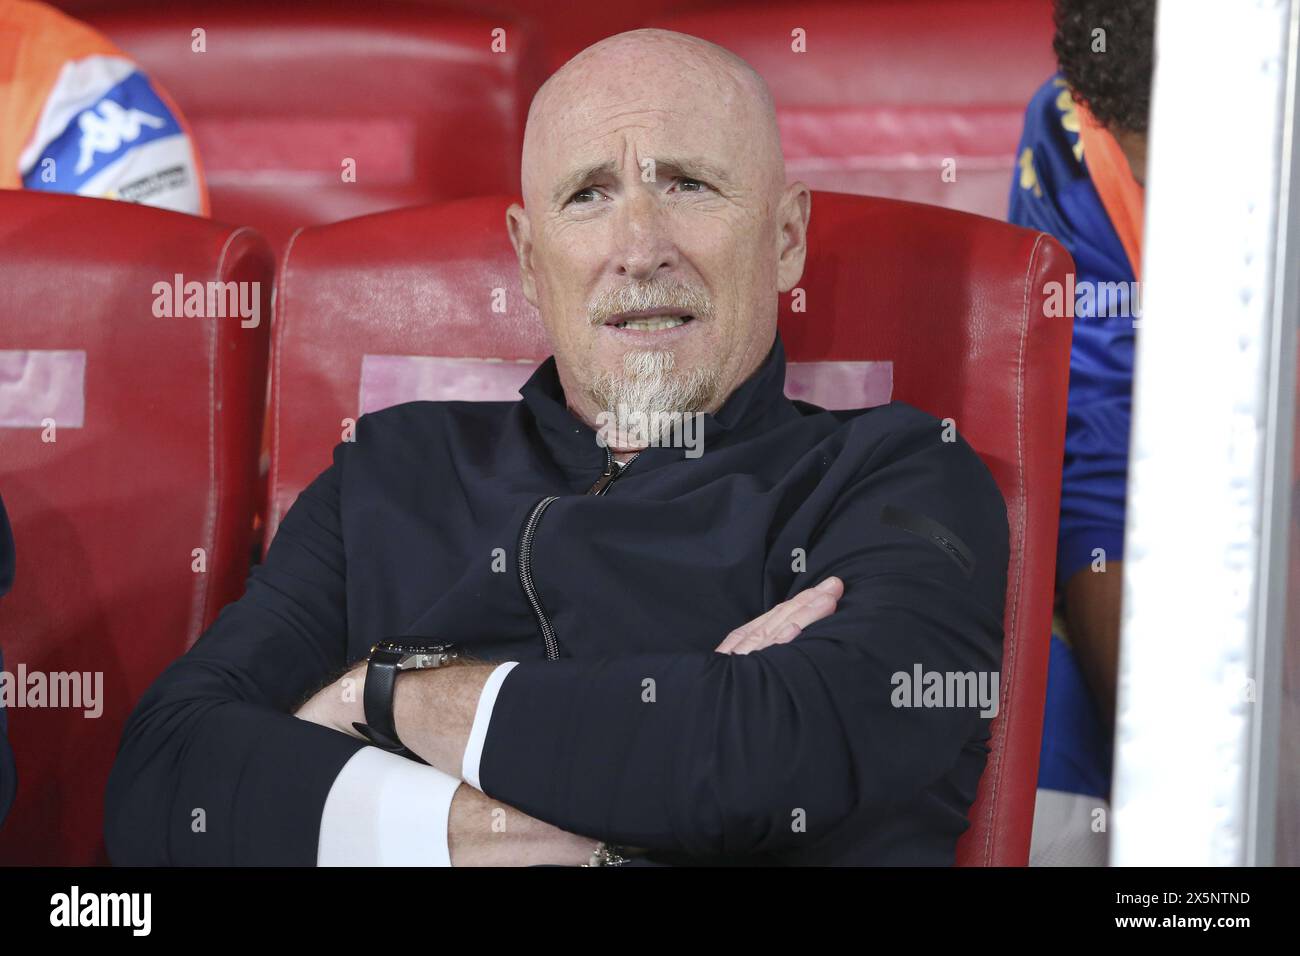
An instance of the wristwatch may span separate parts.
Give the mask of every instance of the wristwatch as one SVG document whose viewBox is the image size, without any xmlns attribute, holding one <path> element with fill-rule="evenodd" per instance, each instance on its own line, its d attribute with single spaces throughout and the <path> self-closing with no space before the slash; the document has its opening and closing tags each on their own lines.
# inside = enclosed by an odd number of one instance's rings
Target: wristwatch
<svg viewBox="0 0 1300 956">
<path fill-rule="evenodd" d="M 585 867 L 616 866 L 626 865 L 629 861 L 622 847 L 604 842 L 600 842 L 592 854 L 588 862 L 579 866 Z"/>
<path fill-rule="evenodd" d="M 444 666 L 457 657 L 458 653 L 452 645 L 419 638 L 402 638 L 381 641 L 372 646 L 368 658 L 363 700 L 366 723 L 353 722 L 353 727 L 375 746 L 406 757 L 425 762 L 402 744 L 396 732 L 393 708 L 393 700 L 397 676 L 402 672 L 435 668 Z"/>
</svg>

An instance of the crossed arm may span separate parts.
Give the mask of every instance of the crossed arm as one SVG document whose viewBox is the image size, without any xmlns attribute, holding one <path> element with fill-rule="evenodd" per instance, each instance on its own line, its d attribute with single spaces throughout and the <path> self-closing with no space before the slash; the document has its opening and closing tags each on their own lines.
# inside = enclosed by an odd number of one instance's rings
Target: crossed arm
<svg viewBox="0 0 1300 956">
<path fill-rule="evenodd" d="M 778 638 L 754 654 L 762 639 L 752 634 L 731 635 L 714 651 L 645 653 L 612 658 L 520 662 L 501 685 L 480 759 L 479 781 L 492 806 L 466 791 L 452 808 L 453 853 L 471 862 L 470 844 L 484 835 L 472 815 L 510 806 L 545 825 L 582 837 L 581 861 L 598 839 L 693 857 L 835 851 L 843 827 L 859 828 L 909 806 L 942 781 L 982 729 L 979 714 L 968 708 L 902 709 L 891 703 L 891 676 L 921 666 L 928 672 L 997 672 L 1007 565 L 1007 518 L 995 485 L 969 449 L 941 441 L 938 422 L 917 420 L 876 451 L 871 467 L 839 490 L 815 530 L 772 543 L 773 555 L 807 550 L 807 582 L 834 576 L 844 584 L 834 612 L 806 625 L 768 619 Z M 353 735 L 343 696 L 327 690 L 298 718 L 301 702 L 348 665 L 348 577 L 340 505 L 348 456 L 362 445 L 362 419 L 356 446 L 339 445 L 332 465 L 298 497 L 241 600 L 227 607 L 200 640 L 149 688 L 127 722 L 105 797 L 105 839 L 113 862 L 130 865 L 305 865 L 315 863 L 323 810 L 333 782 L 365 743 Z M 402 677 L 396 700 L 398 733 L 423 757 L 455 778 L 487 666 L 466 665 Z M 931 536 L 884 520 L 882 508 L 905 509 L 951 529 L 974 553 L 961 564 Z M 951 833 L 961 814 L 944 813 L 936 825 Z M 641 698 L 647 680 L 657 688 L 657 703 Z M 546 857 L 555 832 L 537 832 Z"/>
<path fill-rule="evenodd" d="M 568 832 L 489 797 L 463 782 L 454 793 L 448 823 L 448 845 L 453 866 L 578 865 L 588 861 L 596 839 Z M 458 660 L 452 666 L 408 673 L 397 682 L 394 697 L 394 717 L 398 733 L 404 744 L 437 770 L 457 778 L 462 777 L 462 761 L 485 682 L 498 665 Z M 832 576 L 817 586 L 805 590 L 729 634 L 716 649 L 718 653 L 745 654 L 792 640 L 806 627 L 832 614 L 844 589 L 843 582 Z M 297 710 L 295 716 L 345 734 L 359 737 L 352 724 L 364 721 L 364 684 L 366 668 L 363 662 L 315 694 Z"/>
</svg>

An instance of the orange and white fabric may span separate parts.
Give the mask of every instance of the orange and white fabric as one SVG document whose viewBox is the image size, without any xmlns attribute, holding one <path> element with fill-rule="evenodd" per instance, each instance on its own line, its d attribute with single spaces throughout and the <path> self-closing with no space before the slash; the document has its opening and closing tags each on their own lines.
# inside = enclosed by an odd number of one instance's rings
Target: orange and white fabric
<svg viewBox="0 0 1300 956">
<path fill-rule="evenodd" d="M 0 0 L 0 188 L 43 190 L 135 202 L 190 214 L 209 215 L 208 193 L 198 156 L 183 116 L 160 87 L 107 38 L 85 24 L 45 4 L 20 0 Z"/>
</svg>

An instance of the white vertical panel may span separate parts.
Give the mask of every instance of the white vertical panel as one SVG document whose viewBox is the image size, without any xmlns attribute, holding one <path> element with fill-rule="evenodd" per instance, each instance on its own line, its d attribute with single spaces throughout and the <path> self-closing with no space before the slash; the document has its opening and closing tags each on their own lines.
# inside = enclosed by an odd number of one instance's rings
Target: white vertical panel
<svg viewBox="0 0 1300 956">
<path fill-rule="evenodd" d="M 1274 780 L 1267 762 L 1276 756 L 1277 668 L 1271 656 L 1279 646 L 1277 561 L 1285 562 L 1286 495 L 1278 483 L 1289 447 L 1294 362 L 1294 281 L 1283 270 L 1293 218 L 1294 11 L 1289 0 L 1164 0 L 1158 10 L 1144 255 L 1143 313 L 1136 360 L 1111 858 L 1112 864 L 1233 865 L 1270 862 Z"/>
</svg>

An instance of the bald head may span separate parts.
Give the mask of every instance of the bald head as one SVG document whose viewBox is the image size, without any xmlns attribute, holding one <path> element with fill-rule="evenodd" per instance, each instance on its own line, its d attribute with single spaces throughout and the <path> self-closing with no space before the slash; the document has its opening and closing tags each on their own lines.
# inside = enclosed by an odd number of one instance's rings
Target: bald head
<svg viewBox="0 0 1300 956">
<path fill-rule="evenodd" d="M 810 196 L 804 183 L 787 184 L 772 96 L 762 78 L 738 56 L 700 38 L 650 28 L 609 37 L 579 53 L 545 83 L 530 105 L 522 157 L 523 207 L 511 205 L 506 222 L 519 260 L 524 294 L 539 309 L 553 346 L 559 378 L 572 411 L 589 424 L 618 404 L 640 414 L 714 412 L 762 362 L 775 337 L 778 292 L 793 288 L 802 272 Z"/>
<path fill-rule="evenodd" d="M 532 204 L 539 188 L 545 190 L 546 157 L 555 155 L 557 146 L 594 135 L 622 115 L 648 109 L 684 115 L 694 113 L 702 127 L 707 125 L 721 137 L 745 148 L 754 172 L 766 187 L 777 192 L 785 185 L 785 170 L 773 98 L 765 81 L 745 60 L 721 46 L 691 35 L 658 29 L 638 29 L 603 39 L 576 55 L 544 83 L 532 100 L 527 118 L 522 157 L 521 186 L 526 205 Z"/>
</svg>

